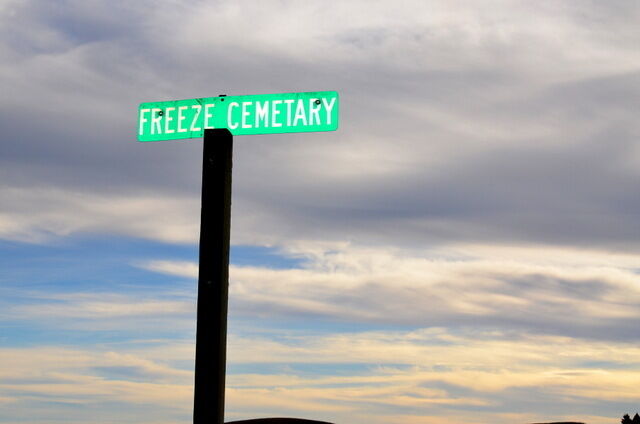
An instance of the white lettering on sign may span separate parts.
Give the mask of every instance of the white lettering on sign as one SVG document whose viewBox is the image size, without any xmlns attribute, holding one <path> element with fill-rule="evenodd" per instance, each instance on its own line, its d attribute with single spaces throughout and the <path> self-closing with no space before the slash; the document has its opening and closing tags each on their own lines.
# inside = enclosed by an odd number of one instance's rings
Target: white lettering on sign
<svg viewBox="0 0 640 424">
<path fill-rule="evenodd" d="M 331 124 L 331 112 L 334 106 L 336 99 L 337 98 L 333 97 L 330 103 L 327 103 L 327 99 L 325 98 L 322 99 L 326 111 L 327 121 L 326 123 L 329 125 Z"/>
<path fill-rule="evenodd" d="M 204 127 L 205 129 L 209 129 L 214 128 L 213 123 L 211 123 L 209 119 L 213 117 L 213 113 L 210 112 L 210 109 L 214 108 L 216 104 L 209 103 L 211 104 L 206 104 L 204 108 L 205 109 L 204 120 Z"/>
<path fill-rule="evenodd" d="M 252 125 L 247 123 L 247 117 L 249 117 L 250 113 L 247 108 L 254 103 L 252 102 L 244 102 L 242 103 L 241 124 L 242 128 L 252 128 Z"/>
<path fill-rule="evenodd" d="M 151 134 L 156 134 L 156 130 L 158 134 L 162 134 L 161 126 L 160 122 L 162 118 L 162 110 L 158 108 L 154 108 L 153 107 L 152 112 Z"/>
<path fill-rule="evenodd" d="M 140 141 L 151 141 L 176 138 L 192 138 L 201 135 L 205 129 L 218 128 L 227 128 L 235 134 L 262 134 L 335 130 L 337 126 L 337 116 L 339 100 L 335 92 L 315 92 L 302 95 L 292 93 L 282 97 L 267 95 L 229 97 L 225 98 L 203 98 L 181 101 L 161 102 L 142 104 L 138 111 L 138 135 Z"/>
<path fill-rule="evenodd" d="M 188 109 L 188 106 L 181 106 L 179 107 L 178 108 L 178 127 L 177 131 L 180 133 L 185 132 L 187 132 L 187 129 L 182 127 L 182 123 L 186 118 L 183 113 L 184 110 Z"/>
<path fill-rule="evenodd" d="M 143 134 L 144 128 L 144 124 L 149 121 L 145 118 L 145 113 L 151 112 L 150 111 L 150 109 L 141 109 L 140 112 L 139 121 L 140 119 L 139 126 L 139 134 Z"/>
<path fill-rule="evenodd" d="M 193 117 L 190 127 L 190 131 L 194 132 L 202 130 L 200 129 L 202 128 L 196 126 L 197 123 L 202 109 L 202 105 L 192 105 L 191 107 L 192 109 L 196 109 L 196 112 Z"/>
<path fill-rule="evenodd" d="M 227 125 L 228 129 L 247 128 L 262 128 L 290 126 L 305 126 L 322 125 L 323 117 L 320 110 L 325 109 L 327 123 L 331 124 L 331 115 L 336 99 L 332 98 L 329 102 L 326 98 L 318 99 L 314 98 L 307 101 L 303 99 L 271 100 L 260 101 L 234 102 L 229 103 L 227 110 Z"/>
<path fill-rule="evenodd" d="M 170 122 L 174 120 L 175 119 L 170 116 L 170 112 L 174 111 L 176 107 L 167 107 L 164 113 L 164 125 L 165 123 L 164 134 L 168 134 L 176 132 L 174 130 L 169 128 Z"/>
<path fill-rule="evenodd" d="M 269 109 L 268 111 L 269 101 L 262 102 L 256 101 L 255 123 L 255 127 L 260 127 L 260 121 L 262 121 L 265 127 L 269 127 L 268 117 Z"/>
<path fill-rule="evenodd" d="M 233 108 L 235 108 L 239 107 L 239 103 L 235 102 L 231 102 L 228 107 L 227 126 L 228 124 L 229 129 L 234 129 L 238 128 L 239 124 L 240 123 L 234 122 L 236 123 L 232 122 L 232 114 Z"/>
<path fill-rule="evenodd" d="M 277 117 L 280 113 L 280 110 L 277 109 L 277 105 L 281 104 L 283 102 L 280 100 L 274 100 L 272 103 L 272 120 L 271 118 L 272 127 L 281 127 L 282 125 L 283 124 L 277 122 Z"/>
<path fill-rule="evenodd" d="M 314 125 L 314 115 L 315 117 L 316 124 L 320 124 L 320 120 L 319 113 L 321 106 L 320 102 L 316 99 L 309 99 L 309 106 L 310 112 L 309 121 L 309 125 Z"/>
<path fill-rule="evenodd" d="M 287 106 L 287 123 L 286 121 L 287 126 L 291 126 L 291 114 L 292 110 L 291 105 L 293 104 L 294 100 L 293 99 L 289 99 L 284 101 L 284 102 Z"/>
<path fill-rule="evenodd" d="M 297 103 L 295 115 L 293 123 L 294 126 L 298 125 L 298 120 L 302 120 L 303 122 L 302 126 L 303 125 L 307 126 L 307 117 L 305 111 L 306 113 L 304 106 L 304 101 L 300 98 Z"/>
</svg>

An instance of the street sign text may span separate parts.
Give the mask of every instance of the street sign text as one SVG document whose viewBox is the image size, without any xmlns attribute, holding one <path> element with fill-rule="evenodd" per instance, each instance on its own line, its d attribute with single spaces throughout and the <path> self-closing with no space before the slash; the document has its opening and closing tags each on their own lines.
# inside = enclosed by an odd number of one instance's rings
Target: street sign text
<svg viewBox="0 0 640 424">
<path fill-rule="evenodd" d="M 267 134 L 301 132 L 334 131 L 338 128 L 339 95 L 334 91 L 236 96 L 224 96 L 172 101 L 141 103 L 138 112 L 138 141 L 153 141 L 202 137 L 205 129 L 216 128 L 227 128 L 234 135 Z"/>
</svg>

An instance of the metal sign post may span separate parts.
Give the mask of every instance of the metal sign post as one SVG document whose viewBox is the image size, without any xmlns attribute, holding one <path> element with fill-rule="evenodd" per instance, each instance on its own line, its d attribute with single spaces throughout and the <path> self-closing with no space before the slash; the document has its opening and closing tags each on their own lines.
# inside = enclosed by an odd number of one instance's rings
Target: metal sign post
<svg viewBox="0 0 640 424">
<path fill-rule="evenodd" d="M 227 129 L 209 129 L 204 132 L 203 155 L 201 219 L 197 312 L 194 407 L 193 424 L 224 424 L 227 319 L 228 303 L 228 276 L 230 232 L 232 163 L 233 136 Z"/>
</svg>

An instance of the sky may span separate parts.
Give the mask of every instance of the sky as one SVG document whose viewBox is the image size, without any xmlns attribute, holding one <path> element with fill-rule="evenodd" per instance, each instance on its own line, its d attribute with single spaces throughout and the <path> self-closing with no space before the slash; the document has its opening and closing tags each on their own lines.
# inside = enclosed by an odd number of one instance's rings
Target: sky
<svg viewBox="0 0 640 424">
<path fill-rule="evenodd" d="M 234 150 L 226 420 L 284 416 L 353 424 L 525 423 L 559 421 L 611 424 L 640 408 L 640 111 L 640 3 L 633 0 L 482 0 L 325 1 L 191 0 L 0 0 L 0 424 L 125 423 L 160 424 L 191 422 L 202 149 L 201 139 L 138 143 L 137 108 L 143 102 L 218 96 L 334 90 L 340 93 L 340 128 L 334 132 L 234 137 Z"/>
</svg>

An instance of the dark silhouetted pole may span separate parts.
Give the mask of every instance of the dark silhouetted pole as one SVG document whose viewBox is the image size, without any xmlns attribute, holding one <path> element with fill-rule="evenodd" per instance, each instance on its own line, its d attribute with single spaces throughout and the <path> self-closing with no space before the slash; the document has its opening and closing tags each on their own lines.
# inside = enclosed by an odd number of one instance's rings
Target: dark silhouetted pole
<svg viewBox="0 0 640 424">
<path fill-rule="evenodd" d="M 195 361 L 194 411 L 193 420 L 194 424 L 224 424 L 227 316 L 228 304 L 228 276 L 230 233 L 231 189 L 233 136 L 227 129 L 207 129 L 204 134 L 201 218 L 197 312 L 196 356 Z"/>
</svg>

